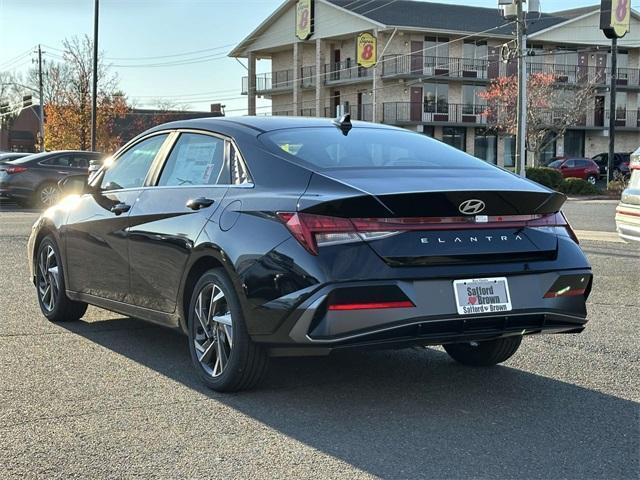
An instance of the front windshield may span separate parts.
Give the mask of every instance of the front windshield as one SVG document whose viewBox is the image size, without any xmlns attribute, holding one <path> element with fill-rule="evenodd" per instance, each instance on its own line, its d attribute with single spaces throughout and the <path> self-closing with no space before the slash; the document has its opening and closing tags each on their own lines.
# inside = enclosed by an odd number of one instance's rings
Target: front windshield
<svg viewBox="0 0 640 480">
<path fill-rule="evenodd" d="M 284 153 L 286 158 L 318 170 L 344 168 L 361 168 L 366 169 L 396 167 L 418 168 L 477 169 L 489 169 L 494 167 L 461 151 L 419 133 L 396 129 L 369 128 L 353 127 L 346 136 L 338 127 L 312 127 L 310 128 L 295 128 L 271 131 L 261 135 L 260 139 L 272 152 L 280 154 Z"/>
</svg>

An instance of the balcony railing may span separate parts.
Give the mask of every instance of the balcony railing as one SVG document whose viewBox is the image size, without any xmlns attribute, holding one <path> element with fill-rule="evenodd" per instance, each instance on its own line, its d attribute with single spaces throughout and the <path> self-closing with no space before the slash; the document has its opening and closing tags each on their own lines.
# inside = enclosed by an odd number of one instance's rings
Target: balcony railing
<svg viewBox="0 0 640 480">
<path fill-rule="evenodd" d="M 373 78 L 373 69 L 360 67 L 355 61 L 344 61 L 342 62 L 337 62 L 324 65 L 324 83 L 331 84 L 340 82 L 364 80 Z"/>
<path fill-rule="evenodd" d="M 420 55 L 385 55 L 382 60 L 382 75 L 387 77 L 408 75 L 441 77 L 464 78 L 475 78 L 486 79 L 488 76 L 488 70 L 489 62 L 485 60 L 449 57 L 424 56 Z"/>
<path fill-rule="evenodd" d="M 416 123 L 440 123 L 463 124 L 475 124 L 482 125 L 487 123 L 486 106 L 482 105 L 455 104 L 442 102 L 434 103 L 406 102 L 389 102 L 383 104 L 383 122 L 393 124 Z"/>
<path fill-rule="evenodd" d="M 343 106 L 343 110 L 345 114 L 350 114 L 352 120 L 373 121 L 373 104 L 362 104 L 360 105 L 353 105 Z M 324 117 L 329 118 L 333 118 L 337 117 L 337 107 L 324 107 Z"/>
<path fill-rule="evenodd" d="M 485 60 L 449 57 L 440 57 L 404 54 L 385 55 L 382 60 L 382 77 L 414 76 L 419 77 L 435 77 L 488 80 L 501 76 L 516 74 L 516 64 L 505 64 L 496 60 Z M 572 65 L 536 62 L 532 59 L 527 64 L 528 71 L 532 73 L 547 73 L 556 75 L 559 83 L 573 84 L 586 83 L 594 83 L 600 85 L 609 84 L 612 69 L 603 67 Z M 640 68 L 618 68 L 617 73 L 617 85 L 640 87 Z"/>
<path fill-rule="evenodd" d="M 256 93 L 259 94 L 269 93 L 275 91 L 285 91 L 293 88 L 294 82 L 293 76 L 294 72 L 292 69 L 265 73 L 256 75 Z M 301 68 L 298 76 L 299 84 L 302 88 L 315 86 L 315 66 L 305 66 Z M 242 77 L 242 89 L 241 93 L 245 96 L 248 92 L 248 76 Z"/>
<path fill-rule="evenodd" d="M 430 123 L 460 125 L 493 125 L 501 115 L 511 114 L 513 113 L 496 107 L 488 109 L 486 105 L 453 104 L 442 102 L 437 103 L 403 102 L 389 102 L 383 104 L 383 123 L 403 125 Z M 609 111 L 602 109 L 588 109 L 571 126 L 587 128 L 605 128 L 609 122 Z M 620 108 L 616 110 L 616 123 L 618 127 L 635 129 L 640 127 L 640 110 Z M 562 109 L 546 109 L 538 112 L 536 116 L 546 125 L 553 125 L 562 121 L 565 113 Z"/>
</svg>

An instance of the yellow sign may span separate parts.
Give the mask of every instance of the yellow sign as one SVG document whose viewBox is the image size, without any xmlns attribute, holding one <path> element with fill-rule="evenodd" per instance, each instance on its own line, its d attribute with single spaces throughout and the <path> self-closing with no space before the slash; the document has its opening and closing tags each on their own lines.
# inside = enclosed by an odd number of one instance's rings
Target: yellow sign
<svg viewBox="0 0 640 480">
<path fill-rule="evenodd" d="M 631 9 L 631 0 L 602 0 L 601 5 L 601 23 L 600 27 L 608 38 L 623 38 L 630 29 Z"/>
<path fill-rule="evenodd" d="M 358 65 L 367 68 L 373 67 L 377 62 L 377 38 L 369 33 L 365 32 L 357 36 L 357 61 Z"/>
<path fill-rule="evenodd" d="M 298 0 L 296 4 L 296 37 L 302 40 L 307 40 L 313 33 L 314 15 L 313 0 Z"/>
</svg>

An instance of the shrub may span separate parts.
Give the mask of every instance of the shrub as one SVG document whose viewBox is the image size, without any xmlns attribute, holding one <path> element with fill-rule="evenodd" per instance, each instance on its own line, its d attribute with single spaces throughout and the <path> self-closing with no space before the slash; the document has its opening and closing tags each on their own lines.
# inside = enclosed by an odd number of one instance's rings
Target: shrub
<svg viewBox="0 0 640 480">
<path fill-rule="evenodd" d="M 570 178 L 564 179 L 558 189 L 561 192 L 566 194 L 585 195 L 596 195 L 602 193 L 599 189 L 585 180 L 577 178 Z"/>
<path fill-rule="evenodd" d="M 615 194 L 621 195 L 623 191 L 628 187 L 629 182 L 629 178 L 620 173 L 616 171 L 613 176 L 613 180 L 608 183 L 607 188 L 608 191 Z"/>
<path fill-rule="evenodd" d="M 530 167 L 526 169 L 526 176 L 527 178 L 552 189 L 557 190 L 563 182 L 562 174 L 556 169 L 545 167 Z"/>
</svg>

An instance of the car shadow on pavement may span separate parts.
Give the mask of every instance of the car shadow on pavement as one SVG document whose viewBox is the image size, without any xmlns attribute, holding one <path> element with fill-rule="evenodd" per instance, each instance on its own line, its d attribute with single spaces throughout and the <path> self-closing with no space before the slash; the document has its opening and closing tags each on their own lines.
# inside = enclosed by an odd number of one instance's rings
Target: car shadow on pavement
<svg viewBox="0 0 640 480">
<path fill-rule="evenodd" d="M 371 474 L 386 478 L 430 477 L 435 478 L 637 478 L 639 470 L 638 403 L 505 366 L 488 369 L 475 369 L 457 365 L 442 352 L 435 349 L 353 352 L 338 352 L 328 357 L 272 359 L 268 376 L 258 390 L 226 395 L 210 391 L 201 385 L 191 366 L 185 337 L 176 332 L 133 319 L 60 324 L 70 331 L 143 365 L 239 411 L 288 436 Z"/>
</svg>

